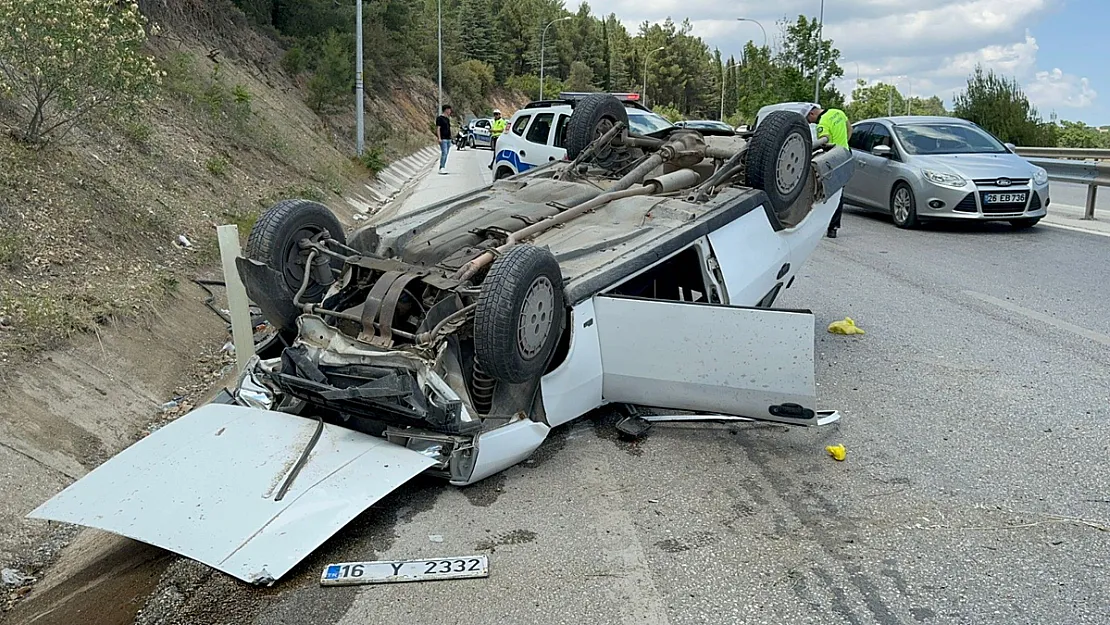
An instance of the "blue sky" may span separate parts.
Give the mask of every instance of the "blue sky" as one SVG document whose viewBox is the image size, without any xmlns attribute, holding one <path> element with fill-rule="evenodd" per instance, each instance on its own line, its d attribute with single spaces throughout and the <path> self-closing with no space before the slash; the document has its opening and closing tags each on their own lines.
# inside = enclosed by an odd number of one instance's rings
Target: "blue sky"
<svg viewBox="0 0 1110 625">
<path fill-rule="evenodd" d="M 841 50 L 846 79 L 837 86 L 848 94 L 857 76 L 869 82 L 891 82 L 916 96 L 939 95 L 950 105 L 952 96 L 966 85 L 966 78 L 977 62 L 1017 79 L 1045 119 L 1054 111 L 1061 119 L 1078 120 L 1093 125 L 1110 125 L 1110 0 L 825 0 L 824 18 L 825 34 Z M 817 17 L 821 0 L 596 0 L 590 4 L 595 14 L 615 13 L 633 31 L 644 21 L 659 22 L 669 17 L 677 23 L 689 17 L 697 33 L 726 56 L 737 55 L 749 39 L 761 45 L 764 37 L 756 24 L 735 21 L 736 16 L 756 19 L 764 26 L 772 46 L 780 31 L 777 22 L 785 17 L 795 20 L 799 13 Z"/>
</svg>

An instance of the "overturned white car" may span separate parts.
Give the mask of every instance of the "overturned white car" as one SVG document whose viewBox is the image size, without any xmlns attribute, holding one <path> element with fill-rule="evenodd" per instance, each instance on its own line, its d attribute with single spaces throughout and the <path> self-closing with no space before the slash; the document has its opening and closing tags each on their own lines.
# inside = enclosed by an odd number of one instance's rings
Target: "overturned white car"
<svg viewBox="0 0 1110 625">
<path fill-rule="evenodd" d="M 301 200 L 278 203 L 261 217 L 237 266 L 251 298 L 288 340 L 277 357 L 255 361 L 225 400 L 195 410 L 127 449 L 37 509 L 32 516 L 96 527 L 169 549 L 252 583 L 272 583 L 356 515 L 418 473 L 430 472 L 463 487 L 525 460 L 554 428 L 612 402 L 807 425 L 823 421 L 815 405 L 813 316 L 807 311 L 771 308 L 821 239 L 852 169 L 851 155 L 842 148 L 814 144 L 806 120 L 794 112 L 774 111 L 747 137 L 671 127 L 648 136 L 628 134 L 625 106 L 613 96 L 594 94 L 577 101 L 566 129 L 567 158 L 396 218 L 364 226 L 348 237 L 326 206 Z"/>
</svg>

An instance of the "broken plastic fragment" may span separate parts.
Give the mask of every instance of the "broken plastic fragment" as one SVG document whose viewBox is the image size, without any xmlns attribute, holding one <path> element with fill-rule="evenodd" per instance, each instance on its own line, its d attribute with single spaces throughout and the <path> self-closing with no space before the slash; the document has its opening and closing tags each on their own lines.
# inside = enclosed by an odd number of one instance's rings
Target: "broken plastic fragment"
<svg viewBox="0 0 1110 625">
<path fill-rule="evenodd" d="M 828 327 L 828 331 L 829 333 L 846 335 L 865 334 L 864 330 L 856 326 L 854 320 L 849 317 L 845 317 L 843 320 L 832 322 Z"/>
<path fill-rule="evenodd" d="M 843 461 L 846 457 L 846 450 L 844 446 L 840 444 L 836 445 L 826 446 L 825 450 L 837 461 Z"/>
</svg>

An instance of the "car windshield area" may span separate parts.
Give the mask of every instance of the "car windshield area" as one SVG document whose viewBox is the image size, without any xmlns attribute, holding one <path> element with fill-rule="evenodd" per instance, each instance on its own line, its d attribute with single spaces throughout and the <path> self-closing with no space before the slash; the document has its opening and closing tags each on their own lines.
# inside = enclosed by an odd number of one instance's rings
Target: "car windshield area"
<svg viewBox="0 0 1110 625">
<path fill-rule="evenodd" d="M 629 122 L 629 129 L 631 133 L 645 135 L 668 129 L 674 127 L 671 123 L 656 113 L 638 109 L 628 108 L 627 111 Z"/>
<path fill-rule="evenodd" d="M 952 154 L 999 153 L 1009 152 L 1004 145 L 983 130 L 970 125 L 942 123 L 938 124 L 911 124 L 894 126 L 895 133 L 908 153 L 918 155 Z"/>
</svg>

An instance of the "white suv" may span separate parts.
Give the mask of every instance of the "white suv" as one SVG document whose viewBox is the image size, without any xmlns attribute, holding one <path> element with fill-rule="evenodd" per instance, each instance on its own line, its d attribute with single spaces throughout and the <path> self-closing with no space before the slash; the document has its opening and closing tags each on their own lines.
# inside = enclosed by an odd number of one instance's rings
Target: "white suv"
<svg viewBox="0 0 1110 625">
<path fill-rule="evenodd" d="M 531 102 L 519 110 L 510 118 L 505 131 L 498 139 L 492 168 L 495 180 L 511 176 L 552 161 L 566 159 L 566 125 L 572 113 L 576 101 L 590 94 L 577 92 L 562 92 L 558 99 Z M 630 93 L 613 94 L 622 101 L 627 109 L 630 131 L 639 134 L 648 134 L 672 127 L 670 122 L 640 104 L 638 94 Z"/>
</svg>

